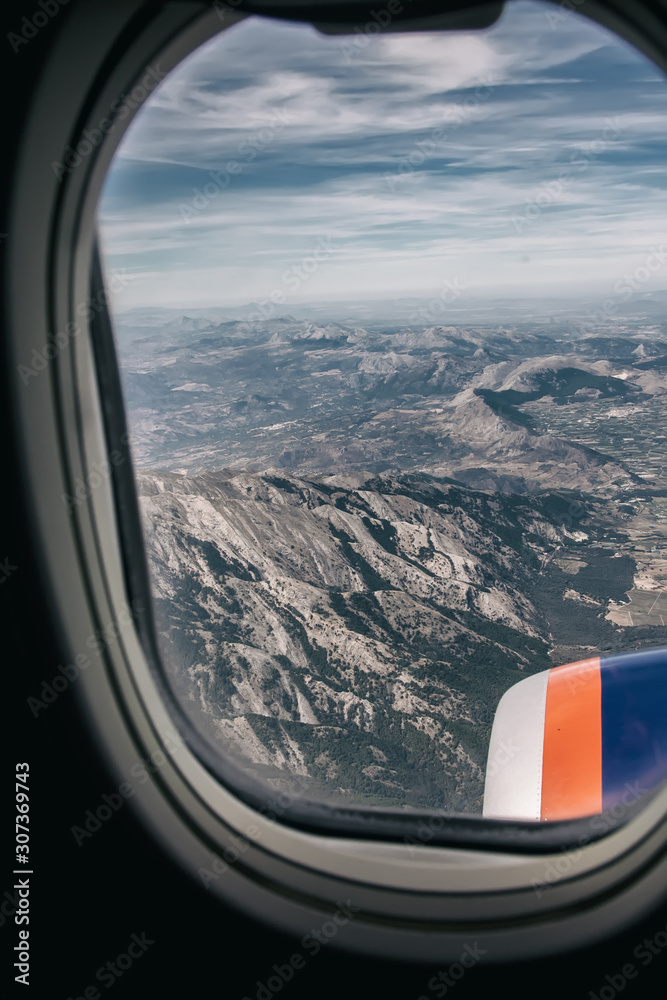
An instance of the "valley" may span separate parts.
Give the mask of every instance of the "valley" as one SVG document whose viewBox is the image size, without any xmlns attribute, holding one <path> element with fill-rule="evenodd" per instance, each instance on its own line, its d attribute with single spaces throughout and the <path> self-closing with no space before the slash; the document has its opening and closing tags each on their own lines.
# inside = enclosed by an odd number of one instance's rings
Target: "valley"
<svg viewBox="0 0 667 1000">
<path fill-rule="evenodd" d="M 360 804 L 480 813 L 489 734 L 496 705 L 506 688 L 530 673 L 600 652 L 667 643 L 667 571 L 664 413 L 667 406 L 667 331 L 647 315 L 583 335 L 567 317 L 502 325 L 409 327 L 284 318 L 251 322 L 211 314 L 120 318 L 117 337 L 163 664 L 179 700 L 210 743 L 277 788 L 297 774 L 313 798 Z"/>
</svg>

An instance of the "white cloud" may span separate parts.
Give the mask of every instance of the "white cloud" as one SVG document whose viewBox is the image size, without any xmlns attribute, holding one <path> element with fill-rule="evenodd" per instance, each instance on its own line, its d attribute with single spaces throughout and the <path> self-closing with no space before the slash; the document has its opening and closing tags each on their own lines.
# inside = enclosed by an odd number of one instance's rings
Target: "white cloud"
<svg viewBox="0 0 667 1000">
<path fill-rule="evenodd" d="M 334 234 L 339 249 L 308 283 L 307 297 L 370 293 L 405 294 L 438 286 L 444 273 L 459 274 L 476 287 L 493 283 L 517 290 L 603 286 L 665 232 L 664 158 L 667 111 L 665 87 L 644 57 L 600 27 L 573 14 L 552 31 L 542 3 L 511 3 L 497 25 L 480 33 L 379 35 L 351 59 L 344 58 L 344 39 L 321 36 L 309 27 L 248 19 L 209 42 L 167 78 L 135 120 L 120 149 L 101 210 L 103 244 L 108 265 L 135 268 L 138 276 L 127 293 L 131 304 L 223 304 L 268 295 L 285 268 L 302 257 L 318 237 Z M 242 166 L 224 190 L 210 197 L 186 222 L 183 211 L 209 180 L 209 171 L 237 159 Z M 589 164 L 563 183 L 557 197 L 547 198 L 544 192 L 583 149 Z M 599 144 L 611 119 L 621 123 L 617 135 Z M 475 86 L 490 81 L 493 90 L 475 98 Z M 251 161 L 241 151 L 250 140 L 258 151 Z M 445 135 L 424 146 L 444 121 Z M 393 184 L 386 180 L 399 168 L 408 171 Z M 514 219 L 533 214 L 519 232 Z"/>
</svg>

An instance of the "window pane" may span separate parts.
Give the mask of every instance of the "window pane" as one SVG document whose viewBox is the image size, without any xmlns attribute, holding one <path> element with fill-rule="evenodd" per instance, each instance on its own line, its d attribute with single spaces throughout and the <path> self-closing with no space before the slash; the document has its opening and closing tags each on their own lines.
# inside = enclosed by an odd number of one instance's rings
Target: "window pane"
<svg viewBox="0 0 667 1000">
<path fill-rule="evenodd" d="M 481 813 L 492 724 L 502 695 L 523 679 L 562 664 L 667 644 L 665 413 L 667 406 L 666 104 L 664 80 L 650 62 L 615 36 L 562 6 L 510 3 L 496 25 L 481 32 L 390 34 L 366 26 L 349 36 L 322 36 L 307 26 L 249 18 L 204 45 L 154 90 L 124 139 L 109 174 L 100 210 L 100 229 L 130 429 L 164 667 L 183 705 L 209 740 L 276 787 L 297 775 L 305 795 L 360 805 L 422 807 Z M 654 741 L 653 779 L 664 777 L 664 749 Z M 626 726 L 644 726 L 639 707 Z"/>
</svg>

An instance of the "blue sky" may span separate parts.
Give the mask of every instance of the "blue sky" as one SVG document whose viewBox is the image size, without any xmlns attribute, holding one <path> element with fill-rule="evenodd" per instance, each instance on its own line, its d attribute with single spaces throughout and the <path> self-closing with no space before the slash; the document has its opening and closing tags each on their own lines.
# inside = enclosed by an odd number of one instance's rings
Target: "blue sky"
<svg viewBox="0 0 667 1000">
<path fill-rule="evenodd" d="M 125 268 L 134 277 L 114 303 L 119 310 L 140 306 L 204 307 L 238 305 L 276 295 L 285 304 L 302 301 L 432 295 L 449 282 L 469 296 L 608 294 L 616 281 L 643 264 L 652 248 L 667 243 L 667 80 L 647 58 L 597 24 L 546 3 L 509 3 L 498 24 L 481 32 L 381 34 L 350 37 L 320 35 L 311 27 L 250 18 L 221 33 L 182 63 L 158 87 L 132 123 L 112 164 L 99 211 L 106 267 Z M 653 273 L 644 290 L 667 288 L 667 263 Z"/>
</svg>

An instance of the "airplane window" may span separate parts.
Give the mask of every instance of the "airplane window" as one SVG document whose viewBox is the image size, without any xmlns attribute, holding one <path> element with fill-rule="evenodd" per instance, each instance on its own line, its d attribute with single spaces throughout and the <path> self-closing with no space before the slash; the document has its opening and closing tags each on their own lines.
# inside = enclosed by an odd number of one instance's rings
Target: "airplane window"
<svg viewBox="0 0 667 1000">
<path fill-rule="evenodd" d="M 565 6 L 519 0 L 483 31 L 392 33 L 383 30 L 382 12 L 351 35 L 324 35 L 307 25 L 247 18 L 209 41 L 155 86 L 126 134 L 109 171 L 98 214 L 106 284 L 119 274 L 112 315 L 152 589 L 153 610 L 164 673 L 181 706 L 208 744 L 275 790 L 295 782 L 309 801 L 542 820 L 588 816 L 655 787 L 667 777 L 667 474 L 667 321 L 667 204 L 663 183 L 667 112 L 664 80 L 653 64 L 620 38 Z"/>
</svg>

